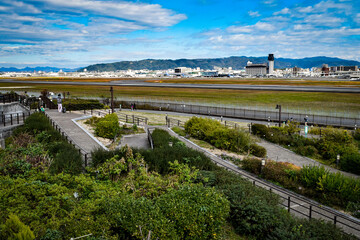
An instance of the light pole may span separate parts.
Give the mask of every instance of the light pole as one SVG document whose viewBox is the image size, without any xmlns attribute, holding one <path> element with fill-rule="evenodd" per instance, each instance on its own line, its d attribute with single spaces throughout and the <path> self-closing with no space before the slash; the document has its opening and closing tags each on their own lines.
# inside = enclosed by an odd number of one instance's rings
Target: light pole
<svg viewBox="0 0 360 240">
<path fill-rule="evenodd" d="M 113 88 L 111 85 L 110 89 L 111 95 L 111 105 L 112 113 L 114 113 L 114 109 L 113 98 Z"/>
<path fill-rule="evenodd" d="M 281 105 L 276 105 L 276 109 L 279 109 L 279 127 L 281 127 Z"/>
</svg>

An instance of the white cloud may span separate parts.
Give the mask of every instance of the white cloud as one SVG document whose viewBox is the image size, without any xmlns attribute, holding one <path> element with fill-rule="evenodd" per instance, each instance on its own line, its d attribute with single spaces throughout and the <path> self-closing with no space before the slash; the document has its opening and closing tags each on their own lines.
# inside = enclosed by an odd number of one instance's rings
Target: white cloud
<svg viewBox="0 0 360 240">
<path fill-rule="evenodd" d="M 27 13 L 38 14 L 42 12 L 37 8 L 31 4 L 26 3 L 21 1 L 11 0 L 2 0 L 2 4 L 3 3 L 10 5 L 8 8 L 13 10 L 14 9 L 23 13 Z"/>
<path fill-rule="evenodd" d="M 314 26 L 322 26 L 333 27 L 340 26 L 342 22 L 346 21 L 343 19 L 342 18 L 329 16 L 325 14 L 313 14 L 308 16 L 301 22 L 306 23 L 307 23 Z"/>
<path fill-rule="evenodd" d="M 315 6 L 300 7 L 296 8 L 297 11 L 301 13 L 321 13 L 328 12 L 330 8 L 331 9 L 334 10 L 339 13 L 351 14 L 352 9 L 351 5 L 344 3 L 337 3 L 331 0 L 328 1 L 322 1 L 317 4 L 313 5 Z"/>
<path fill-rule="evenodd" d="M 283 15 L 290 14 L 290 9 L 288 8 L 283 8 L 282 10 L 274 13 L 274 15 Z"/>
<path fill-rule="evenodd" d="M 178 14 L 168 9 L 162 8 L 162 6 L 158 4 L 135 3 L 131 2 L 116 2 L 110 1 L 88 0 L 73 0 L 69 1 L 59 0 L 35 0 L 38 1 L 45 2 L 46 6 L 44 7 L 57 11 L 63 9 L 70 9 L 73 11 L 77 11 L 85 13 L 89 11 L 93 13 L 99 14 L 104 16 L 113 17 L 120 19 L 124 19 L 138 22 L 152 26 L 159 27 L 166 27 L 171 26 L 187 18 L 185 14 Z"/>
<path fill-rule="evenodd" d="M 257 17 L 261 16 L 258 11 L 250 11 L 248 12 L 249 16 L 253 17 Z"/>
</svg>

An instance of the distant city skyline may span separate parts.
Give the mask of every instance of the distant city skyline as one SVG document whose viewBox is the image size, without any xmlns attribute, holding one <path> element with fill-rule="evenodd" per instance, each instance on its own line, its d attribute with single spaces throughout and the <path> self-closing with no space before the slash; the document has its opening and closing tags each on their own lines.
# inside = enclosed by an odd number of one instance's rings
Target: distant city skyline
<svg viewBox="0 0 360 240">
<path fill-rule="evenodd" d="M 0 67 L 51 66 L 69 68 L 83 67 L 91 64 L 144 59 L 210 58 L 234 56 L 265 56 L 269 53 L 274 53 L 275 57 L 296 58 L 319 56 L 336 57 L 360 61 L 360 6 L 356 0 L 256 0 L 252 1 L 238 0 L 185 0 L 181 1 L 155 0 L 113 1 L 101 0 L 0 0 Z"/>
</svg>

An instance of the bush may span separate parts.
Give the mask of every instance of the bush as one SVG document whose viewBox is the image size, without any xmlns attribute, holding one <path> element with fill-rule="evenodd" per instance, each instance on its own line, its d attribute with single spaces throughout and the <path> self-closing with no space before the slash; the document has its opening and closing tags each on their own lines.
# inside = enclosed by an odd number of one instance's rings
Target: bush
<svg viewBox="0 0 360 240">
<path fill-rule="evenodd" d="M 34 233 L 30 230 L 30 228 L 20 221 L 18 217 L 15 215 L 11 214 L 5 223 L 5 224 L 0 226 L 0 235 L 1 239 L 20 240 L 31 240 L 35 239 Z"/>
<path fill-rule="evenodd" d="M 255 188 L 250 184 L 234 184 L 230 185 L 221 186 L 230 203 L 230 221 L 238 234 L 255 236 L 258 239 L 263 239 L 273 231 L 278 225 L 282 223 L 284 215 L 286 215 L 285 210 L 278 206 L 278 198 L 265 191 L 262 189 Z"/>
<path fill-rule="evenodd" d="M 360 180 L 348 177 L 346 177 L 340 173 L 332 173 L 328 170 L 323 167 L 310 166 L 306 166 L 301 169 L 299 177 L 300 182 L 306 187 L 317 190 L 322 195 L 323 199 L 328 201 L 334 205 L 345 207 L 347 206 L 348 202 L 359 202 L 360 196 Z"/>
<path fill-rule="evenodd" d="M 63 172 L 73 174 L 80 174 L 82 171 L 83 167 L 82 156 L 79 152 L 75 147 L 68 143 L 63 142 L 59 142 L 52 145 L 49 151 L 54 157 L 54 159 L 52 163 L 51 164 L 49 169 L 51 173 L 55 174 Z"/>
<path fill-rule="evenodd" d="M 214 239 L 216 238 L 225 222 L 225 220 L 229 213 L 229 202 L 218 192 L 213 188 L 207 188 L 200 186 L 186 186 L 176 191 L 172 191 L 159 197 L 156 201 L 157 204 L 168 221 L 175 225 L 178 239 Z"/>
<path fill-rule="evenodd" d="M 260 158 L 266 157 L 267 151 L 265 148 L 257 144 L 252 144 L 250 147 L 251 151 L 251 155 L 252 154 L 257 157 L 262 157 Z"/>
<path fill-rule="evenodd" d="M 202 118 L 193 117 L 185 123 L 185 131 L 191 136 L 200 140 L 203 140 L 213 145 L 218 148 L 235 152 L 244 152 L 248 150 L 248 146 L 251 144 L 251 140 L 249 134 L 243 131 L 234 129 L 230 129 L 226 127 L 219 122 L 215 120 L 208 119 Z"/>
<path fill-rule="evenodd" d="M 355 130 L 353 134 L 354 139 L 360 141 L 360 128 L 359 128 Z"/>
<path fill-rule="evenodd" d="M 49 121 L 45 115 L 41 113 L 32 113 L 25 121 L 24 126 L 27 131 L 32 132 L 40 132 L 45 131 L 52 130 L 52 127 Z"/>
<path fill-rule="evenodd" d="M 78 99 L 65 99 L 63 102 L 63 107 L 65 107 L 68 111 L 73 110 L 81 110 L 98 109 L 102 109 L 104 108 L 104 104 L 100 103 L 99 100 Z"/>
<path fill-rule="evenodd" d="M 241 161 L 241 165 L 244 170 L 248 171 L 257 175 L 259 175 L 261 173 L 261 169 L 262 161 L 259 159 L 246 158 Z"/>
<path fill-rule="evenodd" d="M 350 172 L 355 174 L 360 175 L 360 153 L 354 152 L 352 153 L 347 153 L 343 156 L 341 158 L 339 162 L 340 164 L 340 169 L 344 170 L 345 171 Z"/>
<path fill-rule="evenodd" d="M 171 136 L 166 130 L 160 129 L 155 129 L 152 133 L 151 135 L 153 140 L 154 146 L 154 148 L 162 148 L 167 147 L 169 146 L 169 142 L 173 142 L 174 145 L 176 143 L 174 142 L 180 141 L 176 138 L 172 137 Z"/>
<path fill-rule="evenodd" d="M 259 136 L 263 138 L 265 138 L 269 133 L 269 129 L 266 125 L 260 124 L 252 124 L 251 128 L 252 134 Z"/>
<path fill-rule="evenodd" d="M 96 125 L 95 132 L 95 133 L 97 136 L 111 139 L 115 138 L 115 136 L 119 133 L 120 129 L 120 127 L 118 117 L 115 113 L 111 114 L 107 114 L 104 118 L 100 119 Z"/>
</svg>

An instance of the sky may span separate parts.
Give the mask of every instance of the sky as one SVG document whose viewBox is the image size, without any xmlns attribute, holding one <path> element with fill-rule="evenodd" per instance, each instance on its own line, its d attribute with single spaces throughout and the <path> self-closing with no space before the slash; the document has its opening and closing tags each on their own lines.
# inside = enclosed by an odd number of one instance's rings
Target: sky
<svg viewBox="0 0 360 240">
<path fill-rule="evenodd" d="M 300 58 L 319 56 L 336 57 L 360 61 L 360 0 L 134 0 L 130 1 L 106 0 L 0 0 L 0 67 L 50 66 L 64 68 L 72 68 L 83 67 L 91 64 L 146 59 L 213 58 L 235 56 L 266 56 L 270 53 L 274 53 L 275 57 Z"/>
</svg>

